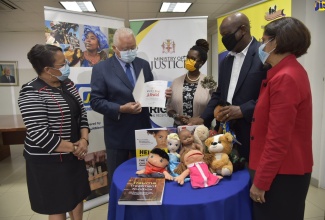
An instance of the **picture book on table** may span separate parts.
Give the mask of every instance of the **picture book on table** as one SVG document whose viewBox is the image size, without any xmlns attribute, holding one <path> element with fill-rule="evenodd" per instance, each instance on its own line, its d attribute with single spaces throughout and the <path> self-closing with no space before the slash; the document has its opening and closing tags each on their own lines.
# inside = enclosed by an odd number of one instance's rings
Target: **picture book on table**
<svg viewBox="0 0 325 220">
<path fill-rule="evenodd" d="M 165 183 L 165 179 L 163 178 L 145 178 L 131 177 L 128 181 L 123 191 L 121 196 L 118 201 L 119 206 L 120 205 L 161 205 L 162 203 L 164 191 Z"/>
<path fill-rule="evenodd" d="M 168 134 L 177 132 L 175 128 L 168 128 L 164 127 L 166 128 L 158 128 L 146 129 L 136 130 L 135 133 L 136 156 L 137 166 L 137 170 L 145 169 L 145 165 L 147 161 L 148 156 L 151 150 L 156 147 L 164 150 L 168 153 L 167 146 L 167 138 Z"/>
</svg>

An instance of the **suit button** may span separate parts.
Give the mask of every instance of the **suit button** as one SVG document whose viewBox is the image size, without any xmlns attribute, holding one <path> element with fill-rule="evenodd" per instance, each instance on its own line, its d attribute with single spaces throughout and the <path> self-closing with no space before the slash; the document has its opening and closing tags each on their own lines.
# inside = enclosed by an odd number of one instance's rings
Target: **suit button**
<svg viewBox="0 0 325 220">
<path fill-rule="evenodd" d="M 251 136 L 250 139 L 253 140 L 254 140 L 254 136 Z"/>
<path fill-rule="evenodd" d="M 252 121 L 253 122 L 255 122 L 255 118 L 253 116 Z"/>
</svg>

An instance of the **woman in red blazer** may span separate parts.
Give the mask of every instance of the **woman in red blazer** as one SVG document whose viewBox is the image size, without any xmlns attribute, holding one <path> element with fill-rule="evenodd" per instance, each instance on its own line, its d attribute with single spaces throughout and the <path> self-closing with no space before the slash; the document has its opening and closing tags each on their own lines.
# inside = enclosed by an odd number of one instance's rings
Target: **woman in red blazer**
<svg viewBox="0 0 325 220">
<path fill-rule="evenodd" d="M 253 184 L 250 190 L 250 197 L 255 201 L 253 208 L 255 220 L 282 220 L 304 220 L 305 201 L 310 181 L 313 163 L 312 152 L 312 99 L 310 85 L 307 72 L 296 59 L 306 53 L 311 41 L 310 32 L 303 23 L 294 18 L 286 17 L 274 21 L 265 26 L 263 37 L 263 43 L 259 49 L 259 56 L 262 62 L 270 64 L 272 68 L 267 72 L 267 77 L 262 83 L 259 96 L 252 119 L 249 167 L 251 171 Z"/>
</svg>

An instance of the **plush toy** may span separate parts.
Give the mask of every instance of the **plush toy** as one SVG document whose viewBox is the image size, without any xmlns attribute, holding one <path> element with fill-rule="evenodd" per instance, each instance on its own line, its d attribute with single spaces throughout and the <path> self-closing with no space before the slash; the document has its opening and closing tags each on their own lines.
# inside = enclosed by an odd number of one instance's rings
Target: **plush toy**
<svg viewBox="0 0 325 220">
<path fill-rule="evenodd" d="M 214 110 L 214 116 L 217 122 L 217 125 L 219 125 L 219 130 L 218 128 L 217 134 L 224 134 L 228 132 L 232 134 L 233 138 L 233 144 L 236 144 L 232 151 L 229 155 L 229 157 L 233 165 L 233 172 L 240 170 L 245 168 L 246 160 L 244 157 L 240 157 L 240 156 L 236 148 L 241 146 L 241 143 L 237 140 L 236 135 L 232 128 L 236 122 L 236 120 L 233 120 L 225 122 L 221 122 L 218 118 L 219 113 L 220 109 L 224 106 L 229 105 L 229 103 L 223 102 L 222 105 L 217 105 Z"/>
<path fill-rule="evenodd" d="M 205 143 L 204 145 L 205 140 L 209 137 L 209 130 L 206 126 L 202 125 L 200 125 L 195 128 L 193 136 L 194 136 L 194 142 L 201 145 L 205 150 Z"/>
<path fill-rule="evenodd" d="M 148 159 L 145 166 L 145 169 L 137 171 L 136 174 L 141 177 L 149 177 L 164 178 L 169 180 L 173 180 L 173 177 L 167 172 L 166 168 L 169 162 L 169 157 L 167 153 L 163 150 L 159 148 L 153 148 L 149 154 Z"/>
<path fill-rule="evenodd" d="M 181 170 L 185 170 L 179 175 L 173 179 L 181 185 L 185 184 L 184 183 L 184 180 L 189 174 L 190 178 L 191 186 L 194 188 L 203 188 L 211 186 L 216 185 L 222 177 L 220 176 L 215 175 L 209 171 L 208 165 L 207 164 L 204 160 L 204 155 L 201 151 L 197 150 L 190 149 L 186 149 L 181 156 L 181 162 L 178 168 L 180 168 L 177 170 L 176 168 L 175 172 L 180 172 Z M 186 169 L 183 168 L 186 167 Z"/>
<path fill-rule="evenodd" d="M 206 145 L 210 154 L 213 155 L 213 159 L 211 163 L 210 162 L 210 167 L 212 171 L 223 176 L 229 176 L 232 174 L 233 170 L 233 165 L 229 158 L 229 156 L 232 150 L 233 144 L 232 145 L 233 138 L 231 134 L 229 133 L 225 133 L 227 134 L 219 134 L 215 136 L 208 138 L 205 142 Z"/>
<path fill-rule="evenodd" d="M 181 147 L 180 154 L 182 154 L 185 149 L 196 149 L 202 151 L 200 152 L 204 152 L 203 146 L 194 142 L 194 138 L 192 134 L 189 130 L 185 129 L 179 132 L 179 136 L 182 148 Z"/>
</svg>

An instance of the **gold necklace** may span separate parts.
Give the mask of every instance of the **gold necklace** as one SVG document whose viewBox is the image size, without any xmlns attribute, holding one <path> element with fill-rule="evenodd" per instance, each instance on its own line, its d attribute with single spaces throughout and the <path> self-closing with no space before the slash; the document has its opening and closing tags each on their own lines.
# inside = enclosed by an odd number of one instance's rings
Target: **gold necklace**
<svg viewBox="0 0 325 220">
<path fill-rule="evenodd" d="M 200 76 L 200 73 L 199 75 L 196 79 L 192 80 L 192 78 L 191 80 L 188 74 L 188 71 L 186 75 L 188 80 L 192 82 L 195 82 L 199 80 Z"/>
</svg>

